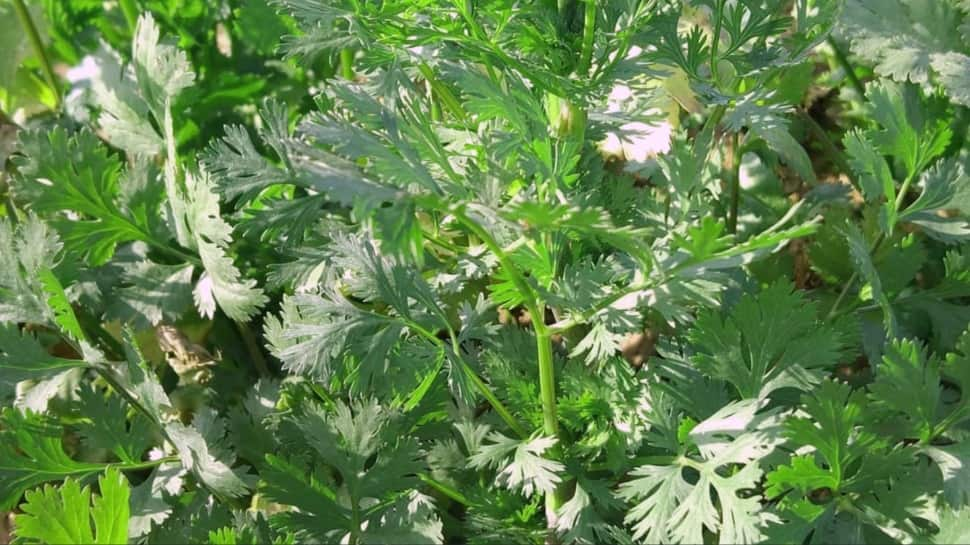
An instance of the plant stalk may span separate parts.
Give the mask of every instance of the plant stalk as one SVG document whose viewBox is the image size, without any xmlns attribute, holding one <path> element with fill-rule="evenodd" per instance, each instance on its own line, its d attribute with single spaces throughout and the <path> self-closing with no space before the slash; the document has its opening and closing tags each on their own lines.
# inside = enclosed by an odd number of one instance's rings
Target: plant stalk
<svg viewBox="0 0 970 545">
<path fill-rule="evenodd" d="M 28 36 L 32 49 L 40 61 L 41 67 L 44 77 L 54 96 L 55 104 L 55 109 L 60 109 L 61 103 L 60 91 L 52 65 L 41 40 L 38 30 L 23 0 L 13 0 L 13 5 L 21 24 Z"/>
<path fill-rule="evenodd" d="M 132 35 L 134 36 L 137 25 L 138 16 L 140 11 L 135 0 L 119 0 L 119 6 L 121 9 Z"/>
<path fill-rule="evenodd" d="M 860 97 L 865 98 L 866 94 L 864 86 L 857 76 L 851 63 L 845 53 L 833 38 L 829 37 L 827 41 L 830 46 L 833 50 L 836 59 L 838 63 L 843 69 L 853 88 L 859 93 Z"/>
<path fill-rule="evenodd" d="M 248 324 L 239 322 L 232 320 L 245 346 L 255 368 L 261 377 L 269 377 L 271 374 L 267 364 L 266 359 L 261 350 L 255 335 Z"/>
<path fill-rule="evenodd" d="M 740 162 L 741 157 L 740 148 L 740 139 L 738 133 L 733 133 L 731 137 L 730 155 L 731 161 L 729 166 L 730 170 L 730 206 L 727 221 L 727 228 L 729 233 L 734 234 L 737 232 L 737 226 L 740 195 Z"/>
<path fill-rule="evenodd" d="M 580 76 L 587 74 L 591 66 L 592 55 L 595 38 L 595 31 L 597 4 L 595 0 L 586 0 L 585 5 L 583 35 L 582 49 L 579 66 L 577 71 Z"/>
<path fill-rule="evenodd" d="M 354 51 L 349 48 L 340 49 L 340 66 L 342 78 L 351 82 L 355 77 L 353 66 Z"/>
<path fill-rule="evenodd" d="M 425 473 L 420 473 L 416 476 L 423 482 L 432 488 L 436 490 L 450 499 L 462 505 L 467 507 L 472 505 L 471 501 L 463 494 L 459 491 L 437 480 Z"/>
<path fill-rule="evenodd" d="M 540 395 L 543 413 L 543 434 L 557 439 L 557 448 L 561 448 L 558 421 L 554 362 L 552 348 L 551 336 L 543 321 L 544 316 L 533 316 L 532 322 L 535 329 L 540 383 Z M 545 496 L 545 508 L 548 528 L 550 533 L 547 542 L 558 542 L 555 530 L 558 524 L 558 512 L 566 500 L 562 482 L 554 491 Z M 540 310 L 545 310 L 540 305 Z"/>
<path fill-rule="evenodd" d="M 717 18 L 711 40 L 710 60 L 711 74 L 715 82 L 719 81 L 717 68 L 718 60 L 718 50 L 723 20 L 723 13 L 725 0 L 717 0 L 715 15 Z"/>
</svg>

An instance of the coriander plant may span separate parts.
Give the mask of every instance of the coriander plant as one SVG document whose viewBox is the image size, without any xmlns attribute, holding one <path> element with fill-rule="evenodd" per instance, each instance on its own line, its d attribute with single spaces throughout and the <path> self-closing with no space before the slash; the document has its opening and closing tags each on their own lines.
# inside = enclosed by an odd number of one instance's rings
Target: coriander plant
<svg viewBox="0 0 970 545">
<path fill-rule="evenodd" d="M 9 38 L 20 51 L 10 72 L 32 77 L 30 87 L 0 78 L 8 138 L 0 248 L 0 508 L 12 511 L 13 540 L 24 543 L 970 543 L 970 222 L 965 71 L 970 4 L 959 0 L 533 0 L 307 0 L 190 2 L 129 0 L 101 8 L 11 1 L 21 32 Z M 93 70 L 64 83 L 50 65 L 61 58 Z M 40 108 L 15 101 L 43 91 Z M 111 20 L 127 21 L 127 31 L 109 31 Z"/>
</svg>

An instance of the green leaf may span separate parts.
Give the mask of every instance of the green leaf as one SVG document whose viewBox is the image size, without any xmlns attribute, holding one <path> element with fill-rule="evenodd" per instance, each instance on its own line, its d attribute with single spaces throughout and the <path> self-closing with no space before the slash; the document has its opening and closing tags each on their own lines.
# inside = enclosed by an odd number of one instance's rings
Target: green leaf
<svg viewBox="0 0 970 545">
<path fill-rule="evenodd" d="M 782 105 L 763 104 L 765 97 L 755 93 L 744 96 L 725 116 L 723 122 L 732 132 L 739 132 L 746 126 L 753 135 L 765 141 L 771 149 L 779 154 L 783 160 L 791 166 L 807 184 L 815 184 L 816 178 L 812 165 L 806 151 L 790 133 L 787 120 L 782 117 L 788 108 Z"/>
<path fill-rule="evenodd" d="M 74 461 L 64 450 L 62 443 L 63 429 L 51 422 L 49 418 L 30 412 L 22 413 L 12 408 L 5 408 L 0 416 L 0 484 L 0 508 L 9 509 L 15 505 L 23 492 L 45 482 L 63 479 L 70 476 L 81 477 L 100 472 L 105 468 L 105 464 Z"/>
<path fill-rule="evenodd" d="M 898 327 L 896 317 L 887 294 L 883 291 L 881 279 L 871 257 L 869 244 L 861 231 L 855 224 L 847 223 L 840 229 L 848 242 L 849 253 L 859 277 L 868 284 L 872 298 L 882 309 L 885 327 L 889 335 L 894 337 L 897 335 Z"/>
<path fill-rule="evenodd" d="M 423 466 L 418 457 L 417 444 L 412 438 L 401 434 L 399 415 L 371 400 L 349 405 L 337 402 L 332 411 L 309 407 L 289 421 L 294 430 L 295 447 L 311 449 L 312 459 L 320 466 L 329 467 L 339 478 L 322 480 L 319 473 L 311 473 L 308 480 L 306 470 L 272 456 L 266 459 L 272 470 L 264 475 L 266 497 L 276 502 L 297 507 L 301 510 L 273 517 L 283 527 L 296 533 L 301 540 L 332 541 L 347 533 L 359 536 L 366 518 L 368 534 L 383 535 L 394 528 L 400 528 L 400 513 L 395 505 L 386 503 L 371 509 L 367 507 L 415 488 L 418 482 L 415 475 Z M 427 514 L 420 500 L 414 507 Z M 419 519 L 429 516 L 413 514 Z"/>
<path fill-rule="evenodd" d="M 145 13 L 138 20 L 132 44 L 132 59 L 136 77 L 143 98 L 155 113 L 156 119 L 162 119 L 161 113 L 171 107 L 172 100 L 184 89 L 192 85 L 195 77 L 185 53 L 174 46 L 160 42 L 160 32 L 150 11 Z"/>
<path fill-rule="evenodd" d="M 759 458 L 770 453 L 780 441 L 776 433 L 768 428 L 758 432 L 765 422 L 763 417 L 755 417 L 754 412 L 758 407 L 757 403 L 741 403 L 699 424 L 690 436 L 707 444 L 700 461 L 684 456 L 677 457 L 670 465 L 644 464 L 631 471 L 632 479 L 620 485 L 618 495 L 623 500 L 636 502 L 625 517 L 625 522 L 633 527 L 633 536 L 636 541 L 682 543 L 702 543 L 705 530 L 719 534 L 719 543 L 757 543 L 762 541 L 763 512 L 758 494 L 739 494 L 740 490 L 755 489 L 763 474 Z M 685 476 L 685 470 L 697 476 L 696 480 Z M 727 469 L 735 464 L 740 464 L 736 472 Z"/>
<path fill-rule="evenodd" d="M 962 508 L 956 509 L 944 509 L 940 515 L 939 532 L 928 542 L 940 545 L 955 543 L 961 543 L 970 540 L 970 506 L 963 506 Z"/>
<path fill-rule="evenodd" d="M 39 324 L 46 323 L 53 317 L 46 301 L 47 297 L 39 276 L 39 271 L 51 269 L 55 264 L 61 249 L 61 244 L 56 234 L 50 230 L 37 216 L 31 214 L 18 225 L 14 225 L 5 217 L 0 219 L 0 322 L 25 322 Z"/>
<path fill-rule="evenodd" d="M 109 468 L 98 481 L 100 494 L 93 497 L 89 487 L 81 488 L 77 480 L 69 478 L 58 488 L 48 485 L 42 489 L 26 493 L 26 502 L 20 507 L 24 514 L 16 515 L 15 530 L 18 539 L 57 544 L 110 544 L 126 543 L 128 539 L 127 527 L 129 514 L 129 486 L 127 480 L 117 469 Z"/>
<path fill-rule="evenodd" d="M 890 417 L 894 425 L 894 432 L 901 438 L 916 438 L 925 443 L 930 441 L 941 431 L 936 428 L 941 407 L 940 364 L 938 360 L 929 356 L 925 347 L 914 341 L 903 339 L 892 342 L 887 346 L 875 382 L 870 386 L 875 406 L 890 413 Z"/>
<path fill-rule="evenodd" d="M 745 294 L 726 317 L 714 310 L 699 313 L 689 337 L 696 352 L 692 359 L 697 368 L 706 374 L 731 383 L 742 398 L 764 397 L 779 387 L 793 386 L 807 391 L 822 378 L 818 370 L 833 366 L 840 360 L 845 349 L 845 340 L 836 325 L 819 320 L 817 305 L 808 301 L 787 283 L 779 282 L 769 286 L 756 295 Z"/>
<path fill-rule="evenodd" d="M 19 145 L 21 154 L 13 158 L 20 172 L 15 188 L 18 196 L 28 202 L 33 211 L 51 216 L 53 224 L 62 235 L 65 247 L 68 251 L 84 257 L 89 264 L 96 265 L 103 264 L 111 258 L 118 243 L 139 240 L 157 243 L 158 229 L 152 218 L 162 196 L 157 194 L 148 214 L 137 214 L 122 207 L 120 182 L 121 162 L 105 148 L 89 130 L 85 129 L 74 135 L 69 135 L 64 129 L 55 128 L 47 132 L 35 131 L 21 131 Z"/>
<path fill-rule="evenodd" d="M 867 61 L 875 64 L 875 72 L 899 82 L 911 81 L 922 85 L 933 79 L 940 83 L 952 101 L 970 106 L 965 84 L 966 68 L 970 60 L 964 55 L 966 48 L 961 29 L 962 18 L 952 2 L 938 2 L 922 0 L 848 0 L 841 16 L 841 23 L 855 53 Z"/>
<path fill-rule="evenodd" d="M 200 314 L 211 319 L 217 306 L 232 319 L 241 322 L 247 322 L 268 299 L 256 285 L 256 280 L 244 279 L 226 252 L 231 241 L 231 226 L 221 218 L 218 198 L 214 192 L 210 176 L 204 171 L 197 173 L 187 173 L 185 181 L 186 191 L 184 206 L 186 224 L 191 232 L 205 272 L 199 280 L 194 291 L 195 302 Z"/>
<path fill-rule="evenodd" d="M 855 130 L 846 133 L 843 143 L 849 156 L 850 163 L 858 177 L 860 188 L 867 202 L 879 202 L 894 203 L 896 198 L 895 180 L 893 178 L 889 165 L 881 154 L 876 150 L 863 131 Z"/>
<path fill-rule="evenodd" d="M 887 81 L 881 81 L 868 85 L 867 96 L 871 105 L 871 115 L 884 129 L 870 132 L 871 141 L 883 154 L 900 159 L 906 167 L 907 176 L 915 176 L 925 168 L 934 159 L 944 152 L 950 140 L 951 132 L 946 122 L 925 109 L 918 89 L 911 85 L 901 85 Z"/>
<path fill-rule="evenodd" d="M 249 478 L 246 466 L 232 467 L 235 460 L 234 455 L 225 443 L 225 424 L 210 407 L 197 412 L 190 427 L 177 422 L 165 425 L 165 432 L 176 448 L 183 467 L 190 471 L 203 484 L 215 493 L 227 498 L 234 498 L 244 496 L 249 488 Z"/>
<path fill-rule="evenodd" d="M 791 466 L 782 466 L 768 477 L 772 495 L 781 495 L 789 487 L 800 492 L 784 501 L 798 511 L 812 510 L 809 490 L 804 485 L 809 482 L 829 484 L 833 493 L 846 493 L 870 490 L 878 483 L 884 483 L 905 472 L 914 459 L 914 451 L 905 447 L 894 448 L 889 440 L 874 433 L 864 425 L 870 417 L 869 401 L 862 390 L 852 391 L 848 385 L 826 380 L 811 394 L 802 395 L 802 406 L 805 416 L 789 417 L 785 423 L 785 434 L 797 448 L 809 446 L 814 448 L 813 459 L 824 463 L 811 466 L 804 460 L 793 460 Z M 822 512 L 814 509 L 814 517 Z"/>
<path fill-rule="evenodd" d="M 509 438 L 499 432 L 492 432 L 487 437 L 490 443 L 481 445 L 479 450 L 469 458 L 469 464 L 476 468 L 492 467 L 500 470 L 496 478 L 496 483 L 511 490 L 520 491 L 527 497 L 532 497 L 535 493 L 546 494 L 552 493 L 561 481 L 565 466 L 560 462 L 543 457 L 543 454 L 555 445 L 556 439 L 548 437 L 537 437 L 527 440 Z"/>
<path fill-rule="evenodd" d="M 936 464 L 942 475 L 945 498 L 954 509 L 965 505 L 970 504 L 970 444 L 963 442 L 945 446 L 933 446 L 925 447 L 923 451 Z"/>
<path fill-rule="evenodd" d="M 152 443 L 153 427 L 139 412 L 129 422 L 126 403 L 117 395 L 107 396 L 91 387 L 82 386 L 78 391 L 78 410 L 85 420 L 77 425 L 83 443 L 90 448 L 101 448 L 109 450 L 122 462 L 137 463 L 142 461 L 142 456 Z"/>
<path fill-rule="evenodd" d="M 191 284 L 193 269 L 192 265 L 163 265 L 146 259 L 125 265 L 120 285 L 113 290 L 111 299 L 105 312 L 107 317 L 120 320 L 140 329 L 151 327 L 163 322 L 176 322 L 193 305 Z"/>
</svg>

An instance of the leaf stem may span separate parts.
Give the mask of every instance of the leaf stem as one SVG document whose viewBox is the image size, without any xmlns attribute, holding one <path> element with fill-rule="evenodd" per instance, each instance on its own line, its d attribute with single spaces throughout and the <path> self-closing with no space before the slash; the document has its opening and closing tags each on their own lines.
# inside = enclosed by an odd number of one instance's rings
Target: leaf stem
<svg viewBox="0 0 970 545">
<path fill-rule="evenodd" d="M 517 435 L 521 438 L 525 438 L 529 435 L 517 420 L 499 399 L 491 389 L 462 358 L 459 362 L 473 384 L 485 398 L 496 412 Z"/>
<path fill-rule="evenodd" d="M 461 370 L 469 379 L 475 387 L 503 420 L 519 437 L 524 438 L 529 436 L 525 429 L 512 414 L 491 389 L 466 362 L 462 356 L 454 331 L 449 328 L 449 334 L 451 338 L 451 349 Z M 444 341 L 427 329 L 412 321 L 407 321 L 408 327 L 443 350 L 447 349 Z"/>
<path fill-rule="evenodd" d="M 13 0 L 13 4 L 19 20 L 27 35 L 35 54 L 39 59 L 44 77 L 54 96 L 55 104 L 55 109 L 60 109 L 61 103 L 61 99 L 59 87 L 50 61 L 42 42 L 36 26 L 23 0 Z"/>
<path fill-rule="evenodd" d="M 131 34 L 134 36 L 137 25 L 137 21 L 140 10 L 136 4 L 135 0 L 119 0 L 119 5 L 127 23 Z"/>
<path fill-rule="evenodd" d="M 262 352 L 254 334 L 249 325 L 232 320 L 249 354 L 253 364 L 260 376 L 268 378 L 271 374 L 267 364 L 266 359 Z"/>
<path fill-rule="evenodd" d="M 180 462 L 179 456 L 168 456 L 158 459 L 135 463 L 125 463 L 109 464 L 109 467 L 113 467 L 123 471 L 135 471 L 153 468 L 166 463 Z"/>
<path fill-rule="evenodd" d="M 839 307 L 850 289 L 859 276 L 858 272 L 854 271 L 843 287 L 836 299 L 826 318 L 828 320 L 830 320 L 836 316 Z M 880 233 L 869 252 L 870 255 L 875 254 L 881 247 L 886 238 L 884 233 Z"/>
<path fill-rule="evenodd" d="M 715 9 L 715 14 L 717 18 L 711 40 L 710 60 L 711 70 L 711 76 L 716 83 L 718 80 L 717 66 L 718 62 L 718 50 L 723 20 L 723 13 L 725 0 L 718 0 Z"/>
<path fill-rule="evenodd" d="M 740 165 L 741 161 L 740 144 L 740 138 L 739 133 L 733 133 L 730 138 L 730 156 L 729 173 L 730 177 L 729 181 L 730 185 L 730 206 L 727 221 L 727 228 L 729 233 L 734 234 L 737 232 L 737 226 L 739 205 L 741 188 L 740 187 Z"/>
<path fill-rule="evenodd" d="M 852 170 L 847 161 L 844 154 L 834 143 L 825 130 L 808 112 L 799 107 L 798 114 L 802 120 L 808 127 L 822 145 L 825 152 L 836 166 L 851 179 L 853 177 Z"/>
<path fill-rule="evenodd" d="M 341 74 L 342 78 L 349 81 L 353 81 L 355 77 L 353 66 L 354 55 L 354 51 L 349 48 L 340 49 L 340 55 L 339 53 Z"/>
<path fill-rule="evenodd" d="M 590 70 L 593 49 L 595 38 L 596 10 L 597 12 L 596 0 L 585 0 L 585 5 L 583 35 L 582 50 L 578 70 L 579 75 L 584 75 Z"/>
<path fill-rule="evenodd" d="M 559 433 L 555 379 L 555 371 L 550 332 L 544 321 L 545 307 L 540 301 L 534 289 L 530 286 L 514 263 L 497 242 L 485 229 L 467 216 L 462 208 L 453 212 L 455 219 L 464 225 L 477 237 L 481 240 L 498 259 L 501 266 L 511 278 L 517 290 L 523 298 L 523 303 L 532 318 L 532 324 L 535 331 L 540 385 L 540 396 L 543 412 L 543 430 L 545 435 L 556 438 L 561 449 L 562 439 Z M 559 486 L 552 493 L 545 495 L 547 526 L 550 530 L 548 542 L 556 542 L 555 530 L 559 509 L 565 502 L 563 486 Z"/>
<path fill-rule="evenodd" d="M 864 100 L 866 95 L 864 86 L 856 74 L 852 65 L 845 53 L 837 43 L 835 39 L 830 36 L 827 41 L 831 48 L 839 65 L 841 66 L 853 88 L 857 91 Z"/>
<path fill-rule="evenodd" d="M 437 480 L 425 473 L 420 473 L 416 476 L 423 482 L 429 486 L 447 497 L 460 504 L 467 507 L 472 506 L 472 502 L 459 491 Z"/>
</svg>

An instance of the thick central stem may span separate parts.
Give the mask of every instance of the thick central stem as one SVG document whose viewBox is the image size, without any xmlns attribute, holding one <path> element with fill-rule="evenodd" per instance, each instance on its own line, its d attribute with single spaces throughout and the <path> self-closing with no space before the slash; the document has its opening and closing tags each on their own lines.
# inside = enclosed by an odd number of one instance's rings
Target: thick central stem
<svg viewBox="0 0 970 545">
<path fill-rule="evenodd" d="M 555 371 L 550 332 L 542 321 L 543 316 L 533 316 L 533 323 L 535 328 L 540 387 L 540 395 L 543 413 L 543 427 L 544 435 L 559 439 L 555 377 Z M 558 521 L 558 512 L 565 501 L 564 492 L 561 485 L 553 492 L 546 495 L 545 502 L 547 525 L 550 531 L 549 542 L 555 542 L 555 531 Z M 538 310 L 543 311 L 544 307 L 540 305 Z"/>
</svg>

